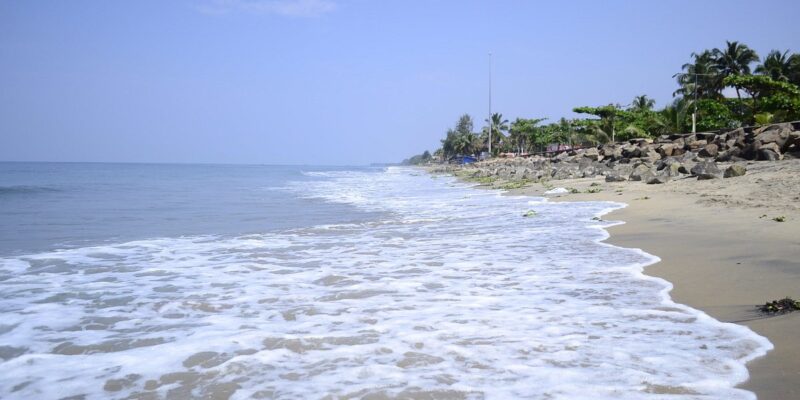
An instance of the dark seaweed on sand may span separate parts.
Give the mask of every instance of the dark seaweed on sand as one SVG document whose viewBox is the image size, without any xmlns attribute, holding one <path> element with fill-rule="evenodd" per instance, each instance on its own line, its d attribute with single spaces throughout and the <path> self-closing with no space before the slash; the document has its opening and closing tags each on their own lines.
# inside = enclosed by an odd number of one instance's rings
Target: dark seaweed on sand
<svg viewBox="0 0 800 400">
<path fill-rule="evenodd" d="M 786 298 L 765 303 L 764 305 L 757 307 L 761 312 L 771 314 L 781 314 L 800 310 L 800 302 L 788 297 Z"/>
</svg>

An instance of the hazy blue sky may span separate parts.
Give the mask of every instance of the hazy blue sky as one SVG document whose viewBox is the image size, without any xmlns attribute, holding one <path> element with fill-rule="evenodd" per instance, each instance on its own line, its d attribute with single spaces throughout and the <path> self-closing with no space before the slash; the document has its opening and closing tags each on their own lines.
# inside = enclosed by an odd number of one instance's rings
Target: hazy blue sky
<svg viewBox="0 0 800 400">
<path fill-rule="evenodd" d="M 627 104 L 637 94 L 649 94 L 662 107 L 677 87 L 672 78 L 693 51 L 722 46 L 725 40 L 743 41 L 764 56 L 772 48 L 800 51 L 800 1 L 551 1 L 269 0 L 79 1 L 0 0 L 0 160 L 190 162 L 349 164 L 399 160 L 422 150 L 436 148 L 445 132 L 465 111 L 482 122 L 488 112 L 488 51 L 494 52 L 494 109 L 508 117 L 568 117 L 575 105 Z"/>
</svg>

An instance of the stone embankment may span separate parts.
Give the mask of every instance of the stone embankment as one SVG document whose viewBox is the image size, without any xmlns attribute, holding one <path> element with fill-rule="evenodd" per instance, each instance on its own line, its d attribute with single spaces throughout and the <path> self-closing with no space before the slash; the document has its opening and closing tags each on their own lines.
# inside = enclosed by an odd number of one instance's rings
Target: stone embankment
<svg viewBox="0 0 800 400">
<path fill-rule="evenodd" d="M 648 139 L 635 139 L 622 143 L 601 145 L 597 147 L 563 152 L 549 157 L 541 156 L 495 159 L 462 166 L 454 165 L 436 165 L 431 168 L 433 172 L 457 173 L 462 177 L 475 180 L 532 181 L 554 180 L 603 176 L 607 182 L 624 181 L 640 181 L 650 184 L 662 184 L 674 179 L 693 177 L 700 180 L 735 177 L 746 174 L 746 162 L 760 160 L 772 161 L 781 160 L 785 157 L 800 158 L 800 121 L 763 126 L 758 128 L 741 128 L 721 132 L 663 135 L 654 140 Z"/>
</svg>

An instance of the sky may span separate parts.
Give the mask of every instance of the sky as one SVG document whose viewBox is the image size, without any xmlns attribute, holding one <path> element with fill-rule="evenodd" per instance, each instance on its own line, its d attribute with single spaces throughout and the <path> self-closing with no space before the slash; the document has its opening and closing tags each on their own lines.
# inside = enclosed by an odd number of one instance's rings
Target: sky
<svg viewBox="0 0 800 400">
<path fill-rule="evenodd" d="M 361 165 L 376 162 L 396 162 L 425 150 L 434 151 L 447 131 L 464 112 L 474 117 L 477 131 L 489 112 L 489 52 L 492 56 L 492 109 L 508 119 L 573 117 L 572 107 L 630 103 L 635 95 L 646 94 L 660 107 L 671 102 L 676 85 L 673 77 L 690 58 L 690 53 L 723 46 L 728 39 L 743 42 L 763 56 L 771 49 L 800 51 L 800 1 L 637 1 L 303 0 L 94 0 L 0 0 L 0 161 L 67 161 Z"/>
</svg>

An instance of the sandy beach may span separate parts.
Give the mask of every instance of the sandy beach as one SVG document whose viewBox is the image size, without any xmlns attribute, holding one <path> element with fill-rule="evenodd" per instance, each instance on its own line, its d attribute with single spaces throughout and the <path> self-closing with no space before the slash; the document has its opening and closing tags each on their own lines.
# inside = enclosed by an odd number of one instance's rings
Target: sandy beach
<svg viewBox="0 0 800 400">
<path fill-rule="evenodd" d="M 743 324 L 770 340 L 776 348 L 765 356 L 749 363 L 750 379 L 740 386 L 756 393 L 761 400 L 800 398 L 800 344 L 797 340 L 797 333 L 800 329 L 800 313 L 766 317 L 757 312 L 755 306 L 774 299 L 800 296 L 800 160 L 786 160 L 778 162 L 750 162 L 746 176 L 741 177 L 700 181 L 694 178 L 686 178 L 659 185 L 648 185 L 641 182 L 606 182 L 601 178 L 562 180 L 512 190 L 509 194 L 541 195 L 550 187 L 574 188 L 581 192 L 548 197 L 553 201 L 607 200 L 628 203 L 628 207 L 605 216 L 609 220 L 620 220 L 626 223 L 610 229 L 610 243 L 621 246 L 642 249 L 661 258 L 661 262 L 648 267 L 645 273 L 666 279 L 675 285 L 671 295 L 675 301 L 697 308 L 722 321 Z M 587 194 L 589 189 L 601 191 Z M 782 216 L 785 222 L 774 221 Z"/>
</svg>

